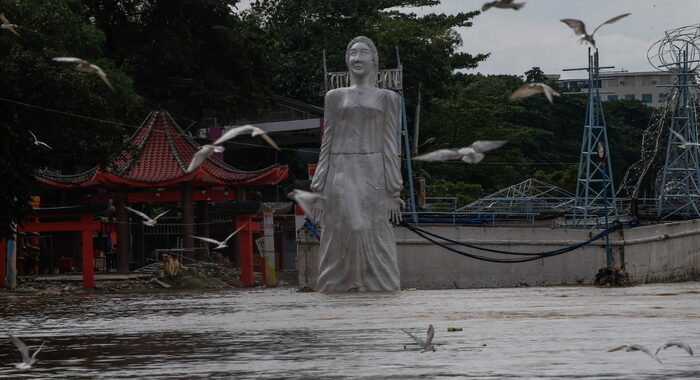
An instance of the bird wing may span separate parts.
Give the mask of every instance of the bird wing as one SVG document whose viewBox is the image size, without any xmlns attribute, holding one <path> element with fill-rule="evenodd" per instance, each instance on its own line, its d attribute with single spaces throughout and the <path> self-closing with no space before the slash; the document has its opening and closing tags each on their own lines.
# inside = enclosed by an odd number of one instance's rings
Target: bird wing
<svg viewBox="0 0 700 380">
<path fill-rule="evenodd" d="M 38 140 L 35 134 L 30 130 L 27 131 L 31 134 L 31 136 L 34 138 L 35 142 L 38 142 Z"/>
<path fill-rule="evenodd" d="M 415 157 L 414 160 L 431 161 L 439 161 L 455 159 L 460 159 L 462 156 L 457 149 L 441 149 L 431 152 Z"/>
<path fill-rule="evenodd" d="M 220 245 L 222 243 L 216 240 L 209 238 L 196 236 L 192 235 L 193 238 L 197 239 L 214 244 Z"/>
<path fill-rule="evenodd" d="M 259 134 L 266 142 L 274 148 L 279 151 L 281 151 L 281 150 L 274 140 L 266 133 L 264 132 L 260 134 Z M 254 137 L 257 134 L 253 134 Z"/>
<path fill-rule="evenodd" d="M 45 143 L 40 141 L 36 141 L 36 143 L 34 144 L 45 146 L 47 148 L 51 149 L 53 148 L 49 146 L 49 145 Z"/>
<path fill-rule="evenodd" d="M 106 73 L 100 68 L 96 65 L 94 64 L 90 64 L 90 65 L 95 71 L 95 72 L 103 81 L 112 91 L 115 91 L 113 87 L 107 77 Z"/>
<path fill-rule="evenodd" d="M 573 19 L 561 19 L 560 21 L 568 25 L 573 30 L 576 35 L 587 35 L 585 25 L 581 20 Z"/>
<path fill-rule="evenodd" d="M 153 219 L 151 219 L 155 221 L 156 220 L 162 216 L 168 213 L 171 210 L 166 210 L 166 211 L 156 216 Z"/>
<path fill-rule="evenodd" d="M 683 143 L 687 143 L 687 141 L 682 135 L 670 128 L 669 129 L 672 133 L 673 134 Z"/>
<path fill-rule="evenodd" d="M 622 345 L 620 346 L 619 346 L 615 348 L 609 350 L 606 352 L 613 352 L 621 350 L 630 347 L 627 345 Z"/>
<path fill-rule="evenodd" d="M 248 224 L 244 224 L 244 225 L 237 229 L 228 236 L 220 245 L 225 245 L 227 241 L 241 230 Z"/>
<path fill-rule="evenodd" d="M 621 19 L 630 15 L 632 13 L 626 13 L 612 18 L 604 22 L 597 26 L 591 34 L 591 36 L 593 36 L 597 30 L 601 27 L 606 24 L 611 24 Z"/>
<path fill-rule="evenodd" d="M 628 346 L 627 351 L 640 351 L 646 354 L 650 357 L 661 363 L 660 359 L 653 353 L 647 348 L 644 346 L 636 344 L 635 344 Z"/>
<path fill-rule="evenodd" d="M 244 126 L 233 128 L 227 131 L 219 138 L 213 142 L 213 145 L 220 145 L 228 140 L 232 139 L 241 134 L 248 133 L 253 133 L 255 127 L 251 125 L 244 125 Z"/>
<path fill-rule="evenodd" d="M 468 147 L 472 148 L 477 152 L 484 152 L 492 150 L 501 147 L 508 142 L 504 140 L 478 140 L 474 142 Z"/>
<path fill-rule="evenodd" d="M 204 145 L 194 154 L 190 163 L 187 169 L 187 174 L 193 171 L 203 163 L 208 157 L 212 155 L 215 150 L 211 148 L 211 145 Z"/>
<path fill-rule="evenodd" d="M 550 103 L 553 103 L 553 96 L 560 96 L 560 94 L 549 86 L 543 83 L 537 83 L 537 85 L 538 85 L 542 88 L 543 92 Z"/>
<path fill-rule="evenodd" d="M 89 65 L 90 64 L 86 61 L 79 58 L 71 57 L 54 57 L 53 60 L 59 62 L 71 62 L 81 64 Z"/>
<path fill-rule="evenodd" d="M 10 24 L 9 20 L 8 20 L 4 14 L 5 13 L 0 13 L 0 22 L 2 22 L 2 24 Z"/>
<path fill-rule="evenodd" d="M 315 204 L 326 198 L 323 196 L 309 192 L 297 189 L 288 194 L 288 197 L 295 200 L 300 206 L 306 214 L 312 214 Z"/>
<path fill-rule="evenodd" d="M 405 329 L 400 329 L 404 332 L 410 336 L 416 343 L 422 347 L 426 346 L 422 339 L 419 338 L 407 330 Z"/>
<path fill-rule="evenodd" d="M 542 87 L 530 84 L 523 85 L 513 92 L 509 98 L 509 101 L 514 101 L 523 98 L 531 96 L 535 94 L 543 92 L 544 90 Z"/>
<path fill-rule="evenodd" d="M 18 349 L 21 353 L 23 362 L 28 362 L 30 359 L 28 348 L 25 343 L 20 340 L 20 339 L 16 337 L 11 334 L 9 334 L 12 342 Z"/>
<path fill-rule="evenodd" d="M 45 343 L 46 342 L 42 342 L 42 344 L 34 351 L 33 355 L 32 355 L 30 360 L 34 360 L 36 356 L 41 350 L 44 347 Z"/>
<path fill-rule="evenodd" d="M 693 355 L 694 355 L 692 348 L 686 343 L 681 341 L 670 341 L 658 348 L 655 354 L 656 354 L 657 356 L 660 351 L 670 347 L 678 347 L 684 349 L 688 354 Z"/>
<path fill-rule="evenodd" d="M 483 4 L 481 10 L 482 12 L 486 11 L 491 8 L 496 1 L 492 1 L 494 2 L 488 2 Z"/>
<path fill-rule="evenodd" d="M 143 218 L 143 219 L 148 221 L 152 220 L 148 215 L 140 211 L 134 209 L 128 206 L 125 206 L 126 209 L 138 215 Z"/>
<path fill-rule="evenodd" d="M 431 323 L 428 328 L 427 332 L 425 344 L 426 346 L 430 346 L 434 337 L 434 328 Z"/>
</svg>

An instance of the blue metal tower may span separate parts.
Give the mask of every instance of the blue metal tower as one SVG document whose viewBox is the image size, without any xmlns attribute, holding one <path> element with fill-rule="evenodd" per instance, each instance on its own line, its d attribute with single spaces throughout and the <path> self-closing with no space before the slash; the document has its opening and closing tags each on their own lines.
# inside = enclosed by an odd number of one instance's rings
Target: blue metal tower
<svg viewBox="0 0 700 380">
<path fill-rule="evenodd" d="M 568 224 L 573 227 L 586 228 L 594 228 L 604 223 L 607 228 L 608 218 L 617 219 L 618 215 L 612 172 L 606 126 L 599 89 L 601 80 L 599 76 L 599 70 L 613 68 L 613 66 L 600 67 L 597 48 L 592 55 L 589 47 L 588 52 L 588 68 L 566 69 L 564 71 L 584 70 L 588 72 L 588 96 L 586 120 L 583 134 L 579 164 L 573 218 Z"/>
<path fill-rule="evenodd" d="M 676 62 L 666 65 L 672 67 L 669 74 L 676 77 L 674 84 L 665 87 L 671 87 L 669 106 L 673 109 L 668 134 L 668 140 L 662 177 L 659 191 L 658 214 L 666 218 L 673 216 L 692 218 L 700 217 L 699 205 L 700 201 L 700 162 L 698 142 L 696 99 L 690 87 L 699 87 L 692 80 L 697 74 L 688 64 L 697 60 L 689 60 L 689 42 L 680 47 L 676 47 Z"/>
</svg>

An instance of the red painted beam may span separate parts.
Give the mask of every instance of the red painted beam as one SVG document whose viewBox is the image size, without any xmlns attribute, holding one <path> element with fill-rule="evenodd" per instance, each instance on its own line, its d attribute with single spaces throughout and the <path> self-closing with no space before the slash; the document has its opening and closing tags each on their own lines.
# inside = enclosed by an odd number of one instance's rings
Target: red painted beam
<svg viewBox="0 0 700 380">
<path fill-rule="evenodd" d="M 94 289 L 94 264 L 93 241 L 93 230 L 82 230 L 82 264 L 83 286 L 84 289 Z"/>
<path fill-rule="evenodd" d="M 239 250 L 241 277 L 242 286 L 254 286 L 253 252 L 253 230 L 249 226 L 251 225 L 252 221 L 250 216 L 241 216 L 236 223 L 237 229 L 247 224 L 249 225 L 245 227 L 239 232 Z"/>
<path fill-rule="evenodd" d="M 165 191 L 157 192 L 153 191 L 147 192 L 129 192 L 128 197 L 128 203 L 143 203 L 166 202 L 182 202 L 181 191 L 174 190 L 172 191 Z M 221 190 L 202 189 L 193 191 L 193 201 L 223 201 L 236 200 L 236 193 L 234 189 Z M 82 201 L 88 203 L 114 199 L 113 193 L 99 193 L 97 194 L 88 194 L 82 197 Z"/>
<path fill-rule="evenodd" d="M 69 222 L 38 222 L 26 223 L 18 230 L 24 232 L 52 232 L 75 231 L 89 230 L 96 231 L 100 230 L 101 223 L 97 221 L 91 221 Z"/>
</svg>

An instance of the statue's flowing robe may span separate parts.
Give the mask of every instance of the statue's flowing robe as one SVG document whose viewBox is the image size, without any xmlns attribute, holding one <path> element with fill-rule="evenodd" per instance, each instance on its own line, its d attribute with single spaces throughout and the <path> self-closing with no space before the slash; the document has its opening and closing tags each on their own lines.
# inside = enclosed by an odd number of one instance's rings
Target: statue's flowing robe
<svg viewBox="0 0 700 380">
<path fill-rule="evenodd" d="M 319 221 L 322 227 L 319 257 L 319 274 L 315 290 L 322 292 L 356 291 L 395 291 L 400 289 L 400 280 L 394 234 L 388 215 L 389 208 L 402 187 L 398 141 L 399 105 L 398 95 L 391 91 L 376 88 L 362 93 L 353 88 L 340 88 L 327 92 L 325 100 L 325 121 L 319 162 L 311 186 L 312 190 L 324 194 L 327 199 L 323 208 L 323 217 Z"/>
</svg>

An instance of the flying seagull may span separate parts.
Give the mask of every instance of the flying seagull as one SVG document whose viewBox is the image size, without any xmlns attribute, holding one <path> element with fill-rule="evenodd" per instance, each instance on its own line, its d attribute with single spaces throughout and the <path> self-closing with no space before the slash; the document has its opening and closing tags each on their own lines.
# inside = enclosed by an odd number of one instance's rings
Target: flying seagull
<svg viewBox="0 0 700 380">
<path fill-rule="evenodd" d="M 484 3 L 481 9 L 482 13 L 483 12 L 493 7 L 504 9 L 511 8 L 509 9 L 518 10 L 524 6 L 526 2 L 518 3 L 514 3 L 513 0 L 498 0 Z"/>
<path fill-rule="evenodd" d="M 431 323 L 428 328 L 426 338 L 426 340 L 424 341 L 405 329 L 402 329 L 402 331 L 409 335 L 422 349 L 421 353 L 422 352 L 429 351 L 435 351 L 434 345 L 433 347 L 432 342 L 434 335 L 434 329 Z M 406 345 L 404 345 L 404 349 L 406 349 Z"/>
<path fill-rule="evenodd" d="M 430 161 L 461 160 L 467 163 L 479 163 L 484 157 L 484 152 L 492 150 L 504 145 L 507 141 L 500 140 L 492 141 L 486 141 L 481 140 L 473 142 L 470 146 L 462 148 L 444 149 L 437 150 L 426 154 L 415 157 L 415 160 Z"/>
<path fill-rule="evenodd" d="M 17 25 L 15 24 L 10 23 L 10 22 L 6 17 L 3 12 L 3 14 L 0 14 L 0 23 L 1 21 L 0 29 L 4 29 L 8 30 L 19 37 L 20 36 L 16 30 Z"/>
<path fill-rule="evenodd" d="M 681 143 L 678 148 L 686 149 L 692 146 L 700 146 L 700 143 L 692 143 L 687 141 L 682 135 L 670 128 L 669 129 L 672 133 L 674 135 L 681 141 Z"/>
<path fill-rule="evenodd" d="M 653 353 L 650 350 L 643 346 L 635 344 L 631 344 L 633 345 L 622 345 L 620 346 L 607 351 L 607 352 L 611 352 L 618 351 L 623 349 L 627 352 L 638 351 L 640 351 L 646 354 L 657 361 L 657 362 L 662 363 L 660 359 Z"/>
<path fill-rule="evenodd" d="M 215 250 L 228 247 L 227 242 L 227 241 L 242 229 L 246 226 L 244 225 L 243 225 L 228 236 L 225 240 L 221 241 L 205 237 L 201 237 L 192 235 L 192 237 L 200 240 L 214 244 L 218 244 L 217 247 L 213 248 L 213 250 Z"/>
<path fill-rule="evenodd" d="M 510 101 L 513 101 L 527 97 L 540 93 L 543 93 L 549 102 L 553 104 L 553 96 L 560 96 L 560 94 L 549 86 L 543 83 L 530 83 L 523 85 L 513 92 L 509 98 Z"/>
<path fill-rule="evenodd" d="M 273 139 L 268 136 L 266 132 L 259 128 L 252 125 L 244 125 L 244 126 L 233 128 L 227 131 L 219 138 L 213 142 L 213 145 L 219 145 L 239 135 L 247 133 L 251 134 L 253 137 L 260 136 L 269 144 L 274 148 L 279 151 L 280 149 Z"/>
<path fill-rule="evenodd" d="M 621 15 L 614 17 L 604 22 L 596 27 L 590 35 L 586 31 L 585 25 L 582 21 L 575 19 L 562 19 L 561 21 L 568 25 L 573 30 L 576 35 L 582 35 L 580 42 L 588 41 L 595 49 L 595 41 L 593 36 L 598 29 L 602 26 L 606 24 L 611 24 L 625 17 L 630 15 L 632 13 L 626 13 Z"/>
<path fill-rule="evenodd" d="M 32 136 L 34 139 L 34 145 L 40 146 L 44 146 L 47 148 L 52 149 L 49 145 L 43 142 L 38 140 L 36 136 L 33 132 L 29 131 L 29 132 Z"/>
<path fill-rule="evenodd" d="M 76 70 L 83 72 L 94 73 L 98 75 L 110 89 L 114 90 L 105 73 L 101 68 L 94 64 L 88 62 L 79 58 L 69 57 L 56 57 L 52 60 L 59 62 L 63 62 L 76 63 Z"/>
<path fill-rule="evenodd" d="M 26 344 L 16 337 L 9 333 L 8 333 L 12 342 L 17 348 L 20 352 L 22 356 L 22 363 L 14 363 L 15 367 L 22 370 L 31 368 L 33 364 L 37 361 L 36 357 L 39 352 L 44 346 L 45 342 L 42 342 L 41 346 L 35 350 L 31 358 L 29 355 L 29 350 Z"/>
<path fill-rule="evenodd" d="M 187 172 L 188 173 L 192 172 L 198 167 L 209 157 L 216 152 L 219 153 L 224 151 L 226 149 L 222 146 L 210 145 L 203 145 L 195 154 L 192 159 L 188 167 Z"/>
<path fill-rule="evenodd" d="M 292 192 L 288 193 L 288 197 L 296 201 L 307 215 L 313 215 L 313 210 L 321 208 L 323 203 L 326 199 L 326 197 L 318 193 L 313 193 L 298 189 L 294 189 Z"/>
<path fill-rule="evenodd" d="M 147 226 L 153 226 L 157 224 L 157 219 L 162 216 L 169 212 L 171 210 L 167 210 L 153 218 L 151 218 L 146 214 L 140 211 L 139 211 L 127 206 L 125 206 L 126 209 L 138 215 L 144 219 L 142 223 Z"/>
<path fill-rule="evenodd" d="M 666 343 L 662 346 L 658 348 L 655 354 L 656 355 L 658 355 L 660 351 L 664 350 L 670 347 L 674 347 L 674 346 L 685 350 L 689 355 L 694 355 L 692 348 L 686 343 L 682 341 L 674 340 Z"/>
</svg>

